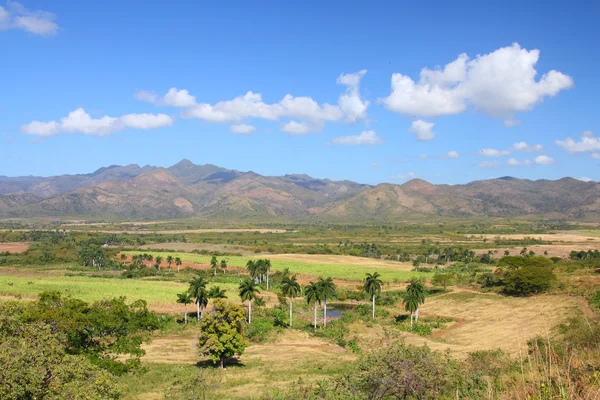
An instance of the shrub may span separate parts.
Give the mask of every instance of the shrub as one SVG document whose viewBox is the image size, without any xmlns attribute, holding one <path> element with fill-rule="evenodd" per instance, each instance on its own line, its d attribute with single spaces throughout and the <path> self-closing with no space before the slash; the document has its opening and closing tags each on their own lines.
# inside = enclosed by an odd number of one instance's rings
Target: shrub
<svg viewBox="0 0 600 400">
<path fill-rule="evenodd" d="M 549 290 L 552 286 L 556 279 L 554 274 L 551 269 L 545 267 L 531 266 L 527 266 L 519 269 L 507 272 L 504 277 L 503 281 L 505 286 L 504 287 L 503 292 L 507 294 L 519 296 L 525 296 L 542 293 Z"/>
</svg>

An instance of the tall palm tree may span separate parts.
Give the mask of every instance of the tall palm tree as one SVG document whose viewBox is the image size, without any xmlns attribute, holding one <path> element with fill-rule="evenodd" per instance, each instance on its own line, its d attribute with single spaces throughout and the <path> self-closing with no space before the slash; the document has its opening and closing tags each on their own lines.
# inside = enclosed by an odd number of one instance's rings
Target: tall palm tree
<svg viewBox="0 0 600 400">
<path fill-rule="evenodd" d="M 150 268 L 152 264 L 152 262 L 154 259 L 154 257 L 150 254 L 145 254 L 144 257 L 145 260 L 148 261 L 148 267 Z"/>
<path fill-rule="evenodd" d="M 270 259 L 265 259 L 263 263 L 264 267 L 264 273 L 266 277 L 266 288 L 268 291 L 269 287 L 269 274 L 271 267 L 271 263 Z"/>
<path fill-rule="evenodd" d="M 293 311 L 292 307 L 293 297 L 296 297 L 301 294 L 301 288 L 297 280 L 296 275 L 292 276 L 287 275 L 282 278 L 281 286 L 282 292 L 284 296 L 289 297 L 290 301 L 289 305 L 290 307 L 290 326 L 291 328 L 293 323 L 292 321 Z"/>
<path fill-rule="evenodd" d="M 197 308 L 197 321 L 199 321 L 202 316 L 201 311 L 208 303 L 208 295 L 206 289 L 206 282 L 203 277 L 198 277 L 190 281 L 189 291 L 188 291 L 191 297 L 195 299 L 195 301 Z"/>
<path fill-rule="evenodd" d="M 169 270 L 171 270 L 171 266 L 174 260 L 174 258 L 170 255 L 169 254 L 166 258 L 166 259 L 168 266 Z"/>
<path fill-rule="evenodd" d="M 251 310 L 252 300 L 256 299 L 258 294 L 260 292 L 257 286 L 253 280 L 249 278 L 245 278 L 242 282 L 239 287 L 239 294 L 242 301 L 248 301 L 248 323 L 251 324 Z"/>
<path fill-rule="evenodd" d="M 177 303 L 182 304 L 186 307 L 184 310 L 184 319 L 186 325 L 188 321 L 187 316 L 187 305 L 191 304 L 192 302 L 192 298 L 188 292 L 185 292 L 177 295 L 178 296 Z"/>
<path fill-rule="evenodd" d="M 218 263 L 217 258 L 214 254 L 211 259 L 210 264 L 213 270 L 213 276 L 216 276 L 217 272 L 217 267 Z"/>
<path fill-rule="evenodd" d="M 324 328 L 327 324 L 327 297 L 334 297 L 336 293 L 336 286 L 331 277 L 323 278 L 319 277 L 317 285 L 319 286 L 323 301 L 324 307 Z"/>
<path fill-rule="evenodd" d="M 421 281 L 416 278 L 412 278 L 410 283 L 407 287 L 407 294 L 411 297 L 417 300 L 417 306 L 415 312 L 416 320 L 418 323 L 419 309 L 419 305 L 424 303 L 425 299 L 425 295 L 426 289 L 424 285 Z"/>
<path fill-rule="evenodd" d="M 179 273 L 180 269 L 181 264 L 182 266 L 182 261 L 180 257 L 175 257 L 175 263 L 177 267 L 177 270 Z"/>
<path fill-rule="evenodd" d="M 418 300 L 414 295 L 407 293 L 404 298 L 403 301 L 404 306 L 406 311 L 410 312 L 410 326 L 412 332 L 413 326 L 413 314 L 418 308 L 419 304 Z"/>
<path fill-rule="evenodd" d="M 363 287 L 366 293 L 370 295 L 372 299 L 372 318 L 375 319 L 375 300 L 376 296 L 381 292 L 381 288 L 383 283 L 378 272 L 375 272 L 372 274 L 367 273 L 365 278 Z"/>
<path fill-rule="evenodd" d="M 214 299 L 226 299 L 227 297 L 225 294 L 226 291 L 218 286 L 214 286 L 209 289 L 208 293 L 208 297 Z"/>
<path fill-rule="evenodd" d="M 322 296 L 321 289 L 317 283 L 312 282 L 304 289 L 304 293 L 306 300 L 309 305 L 312 303 L 314 306 L 314 330 L 316 333 L 317 321 L 317 303 L 321 304 Z"/>
<path fill-rule="evenodd" d="M 224 259 L 222 259 L 220 263 L 220 267 L 223 271 L 224 274 L 226 270 L 226 269 L 228 265 L 227 266 L 227 261 Z"/>
<path fill-rule="evenodd" d="M 246 268 L 251 278 L 255 281 L 256 281 L 257 273 L 257 263 L 253 260 L 248 260 L 246 266 Z"/>
<path fill-rule="evenodd" d="M 160 270 L 160 267 L 163 260 L 163 257 L 161 256 L 156 256 L 155 261 L 156 265 L 158 270 Z"/>
</svg>

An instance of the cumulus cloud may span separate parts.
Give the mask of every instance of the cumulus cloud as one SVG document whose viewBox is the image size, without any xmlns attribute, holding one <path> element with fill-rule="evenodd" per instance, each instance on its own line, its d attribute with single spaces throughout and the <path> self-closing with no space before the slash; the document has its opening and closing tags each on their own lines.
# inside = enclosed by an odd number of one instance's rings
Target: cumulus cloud
<svg viewBox="0 0 600 400">
<path fill-rule="evenodd" d="M 418 141 L 428 141 L 432 140 L 435 136 L 435 132 L 432 131 L 434 123 L 428 122 L 420 119 L 418 120 L 414 120 L 411 125 L 409 129 L 410 132 L 413 133 Z"/>
<path fill-rule="evenodd" d="M 294 121 L 287 122 L 289 123 L 284 124 L 281 130 L 290 134 L 295 135 L 302 135 L 310 132 L 310 128 L 308 125 Z"/>
<path fill-rule="evenodd" d="M 589 131 L 584 131 L 581 135 L 581 141 L 576 141 L 569 137 L 564 140 L 556 140 L 555 143 L 559 146 L 564 148 L 568 153 L 592 152 L 600 150 L 600 137 L 595 135 L 593 132 L 588 130 Z"/>
<path fill-rule="evenodd" d="M 378 136 L 375 131 L 369 130 L 371 131 L 365 131 L 358 135 L 333 138 L 330 144 L 344 145 L 349 146 L 371 146 L 383 143 L 383 139 Z"/>
<path fill-rule="evenodd" d="M 540 144 L 536 144 L 530 145 L 527 143 L 523 141 L 524 142 L 519 142 L 514 144 L 512 148 L 517 151 L 521 151 L 529 153 L 543 151 L 543 146 Z"/>
<path fill-rule="evenodd" d="M 518 160 L 514 158 L 510 158 L 507 162 L 508 165 L 510 166 L 519 167 L 524 166 L 528 166 L 532 165 L 532 161 L 531 160 L 527 160 L 519 161 Z"/>
<path fill-rule="evenodd" d="M 450 151 L 447 153 L 447 157 L 450 158 L 456 159 L 459 158 L 459 153 L 456 151 Z"/>
<path fill-rule="evenodd" d="M 41 11 L 30 11 L 18 2 L 8 0 L 6 9 L 0 5 L 0 30 L 18 29 L 42 36 L 51 36 L 57 33 L 59 27 L 54 21 L 55 15 L 49 12 Z"/>
<path fill-rule="evenodd" d="M 482 149 L 479 154 L 483 156 L 490 157 L 498 157 L 507 156 L 511 154 L 510 151 L 506 150 L 500 150 L 489 148 L 485 148 L 487 149 Z"/>
<path fill-rule="evenodd" d="M 391 179 L 396 180 L 405 180 L 412 179 L 416 177 L 415 173 L 411 172 L 407 172 L 409 173 L 400 174 L 392 176 Z"/>
<path fill-rule="evenodd" d="M 485 161 L 483 162 L 478 164 L 478 167 L 483 168 L 494 168 L 499 166 L 500 165 L 498 162 L 494 161 Z"/>
<path fill-rule="evenodd" d="M 592 155 L 591 155 L 593 159 L 595 159 L 600 160 L 600 153 L 592 153 Z"/>
<path fill-rule="evenodd" d="M 260 119 L 276 121 L 283 119 L 300 120 L 286 123 L 283 130 L 289 133 L 297 134 L 320 130 L 326 122 L 337 121 L 343 121 L 353 123 L 366 118 L 369 102 L 361 99 L 359 89 L 360 81 L 367 71 L 363 70 L 356 73 L 342 74 L 337 78 L 337 83 L 346 86 L 346 91 L 339 96 L 337 105 L 325 103 L 321 104 L 308 96 L 296 97 L 290 94 L 285 95 L 279 102 L 273 103 L 264 102 L 261 94 L 250 91 L 233 99 L 221 101 L 214 104 L 196 102 L 196 98 L 184 89 L 171 88 L 164 96 L 158 96 L 155 92 L 139 91 L 133 95 L 139 100 L 155 104 L 182 108 L 182 116 L 186 118 L 195 118 L 215 123 L 224 123 L 239 122 L 249 119 Z"/>
<path fill-rule="evenodd" d="M 67 117 L 61 118 L 60 122 L 52 121 L 45 122 L 35 121 L 25 125 L 21 126 L 21 132 L 25 134 L 39 136 L 53 136 L 63 132 L 70 133 L 81 133 L 85 135 L 93 135 L 102 136 L 117 132 L 128 128 L 137 129 L 153 129 L 173 125 L 172 118 L 164 114 L 128 114 L 118 117 L 102 116 L 104 117 L 93 119 L 83 108 L 79 108 L 69 113 Z"/>
<path fill-rule="evenodd" d="M 548 156 L 544 155 L 539 155 L 541 156 L 537 156 L 534 160 L 535 163 L 539 165 L 546 165 L 554 163 L 554 159 Z"/>
<path fill-rule="evenodd" d="M 238 134 L 249 134 L 253 132 L 256 128 L 254 126 L 245 124 L 235 124 L 230 127 L 230 131 L 233 133 Z"/>
<path fill-rule="evenodd" d="M 576 178 L 579 180 L 585 182 L 591 182 L 592 180 L 591 178 L 587 177 L 579 177 L 581 178 Z"/>
<path fill-rule="evenodd" d="M 571 77 L 555 70 L 551 70 L 536 80 L 537 72 L 535 68 L 541 53 L 536 49 L 529 51 L 515 43 L 511 46 L 498 49 L 488 54 L 480 55 L 472 59 L 463 53 L 455 60 L 443 67 L 434 70 L 422 68 L 418 82 L 398 72 L 392 75 L 391 86 L 391 93 L 388 97 L 380 100 L 391 110 L 409 116 L 431 117 L 458 114 L 471 107 L 493 117 L 503 118 L 509 127 L 516 123 L 512 116 L 517 112 L 529 111 L 546 97 L 554 96 L 563 90 L 574 85 Z"/>
</svg>

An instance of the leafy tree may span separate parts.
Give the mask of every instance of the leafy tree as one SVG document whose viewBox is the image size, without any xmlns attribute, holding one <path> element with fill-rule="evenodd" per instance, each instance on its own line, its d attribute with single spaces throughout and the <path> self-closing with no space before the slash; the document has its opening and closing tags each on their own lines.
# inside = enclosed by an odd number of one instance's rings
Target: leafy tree
<svg viewBox="0 0 600 400">
<path fill-rule="evenodd" d="M 78 254 L 80 261 L 83 266 L 87 266 L 100 269 L 105 264 L 108 259 L 108 257 L 105 249 L 97 245 L 92 244 L 90 245 L 84 245 L 79 249 Z M 52 260 L 47 258 L 41 261 L 45 263 Z"/>
<path fill-rule="evenodd" d="M 504 287 L 503 291 L 508 294 L 520 296 L 525 296 L 542 293 L 549 290 L 552 286 L 556 279 L 556 277 L 550 268 L 537 266 L 526 266 L 515 270 L 507 271 L 503 278 Z"/>
<path fill-rule="evenodd" d="M 189 293 L 190 292 L 183 292 L 185 293 L 177 294 L 177 303 L 182 304 L 183 304 L 185 308 L 184 309 L 184 319 L 186 325 L 188 320 L 187 318 L 187 305 L 191 304 L 192 302 L 192 298 Z"/>
<path fill-rule="evenodd" d="M 227 358 L 231 358 L 235 355 L 242 355 L 246 347 L 249 345 L 244 336 L 244 326 L 245 318 L 243 309 L 239 306 L 225 302 L 224 300 L 217 299 L 214 304 L 214 308 L 208 316 L 201 321 L 200 328 L 200 332 L 198 344 L 199 350 L 202 355 L 209 356 L 215 364 L 219 361 L 220 368 L 224 368 L 224 363 Z"/>
<path fill-rule="evenodd" d="M 170 255 L 169 254 L 166 258 L 166 261 L 168 265 L 169 270 L 171 270 L 171 266 L 174 261 L 174 258 Z"/>
<path fill-rule="evenodd" d="M 331 277 L 323 278 L 319 277 L 317 284 L 321 293 L 322 298 L 324 306 L 324 328 L 327 324 L 327 297 L 334 297 L 336 293 L 336 286 Z"/>
<path fill-rule="evenodd" d="M 175 263 L 177 267 L 177 270 L 179 273 L 180 269 L 181 264 L 182 266 L 182 261 L 180 257 L 175 257 Z"/>
<path fill-rule="evenodd" d="M 188 291 L 190 295 L 194 300 L 196 304 L 197 310 L 197 321 L 199 321 L 202 316 L 204 309 L 208 303 L 208 295 L 206 291 L 206 286 L 207 282 L 201 277 L 197 277 L 190 282 Z"/>
<path fill-rule="evenodd" d="M 258 294 L 260 292 L 257 286 L 252 279 L 247 278 L 240 284 L 239 289 L 239 295 L 242 301 L 248 301 L 248 323 L 251 323 L 252 318 L 251 317 L 252 312 L 251 311 L 252 301 L 256 299 Z"/>
<path fill-rule="evenodd" d="M 155 260 L 155 264 L 158 270 L 160 270 L 161 264 L 163 260 L 163 257 L 161 256 L 156 256 Z"/>
<path fill-rule="evenodd" d="M 322 299 L 322 293 L 320 288 L 318 284 L 313 282 L 311 282 L 304 290 L 305 297 L 308 304 L 314 304 L 314 330 L 316 333 L 317 321 L 317 303 L 321 305 Z"/>
<path fill-rule="evenodd" d="M 228 267 L 227 262 L 225 259 L 222 259 L 220 263 L 220 267 L 222 270 L 224 274 L 227 268 Z"/>
<path fill-rule="evenodd" d="M 447 291 L 447 286 L 451 284 L 453 282 L 454 278 L 453 274 L 449 273 L 436 273 L 433 277 L 431 281 L 431 283 L 435 286 L 442 286 L 444 289 L 444 291 Z"/>
<path fill-rule="evenodd" d="M 509 256 L 510 255 L 510 251 L 509 250 L 505 250 L 504 252 L 504 256 Z"/>
<path fill-rule="evenodd" d="M 381 292 L 381 288 L 383 283 L 378 272 L 375 272 L 372 274 L 367 273 L 364 282 L 363 287 L 366 293 L 370 295 L 372 299 L 372 318 L 375 319 L 375 299 L 377 295 Z"/>
<path fill-rule="evenodd" d="M 426 289 L 422 282 L 414 277 L 410 282 L 406 289 L 408 296 L 417 299 L 417 307 L 415 311 L 415 321 L 418 321 L 419 305 L 424 303 L 425 299 L 425 295 Z"/>
<path fill-rule="evenodd" d="M 256 262 L 253 260 L 248 260 L 246 264 L 246 269 L 250 275 L 251 278 L 256 282 L 257 275 L 257 271 L 258 271 Z"/>
<path fill-rule="evenodd" d="M 301 288 L 297 280 L 296 275 L 292 276 L 287 275 L 283 277 L 281 284 L 281 289 L 284 296 L 289 297 L 289 310 L 290 322 L 289 324 L 291 328 L 293 324 L 292 320 L 293 310 L 292 308 L 293 306 L 293 297 L 298 297 L 301 293 Z"/>
<path fill-rule="evenodd" d="M 208 297 L 214 299 L 226 299 L 227 297 L 225 293 L 226 293 L 226 291 L 218 286 L 214 286 L 209 289 L 208 293 Z"/>
<path fill-rule="evenodd" d="M 217 272 L 217 267 L 218 263 L 217 258 L 215 255 L 213 255 L 210 262 L 211 267 L 213 270 L 213 275 L 216 276 Z"/>
</svg>

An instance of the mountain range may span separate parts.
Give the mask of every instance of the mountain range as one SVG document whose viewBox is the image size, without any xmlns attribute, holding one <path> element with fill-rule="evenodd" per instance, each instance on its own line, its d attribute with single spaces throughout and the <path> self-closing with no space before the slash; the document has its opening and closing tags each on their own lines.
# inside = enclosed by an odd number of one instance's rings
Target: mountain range
<svg viewBox="0 0 600 400">
<path fill-rule="evenodd" d="M 221 218 L 237 218 L 278 216 L 302 220 L 317 217 L 332 220 L 364 220 L 393 221 L 409 217 L 454 216 L 510 216 L 533 215 L 582 219 L 600 216 L 600 184 L 596 182 L 585 182 L 570 178 L 555 180 L 530 180 L 508 177 L 477 181 L 462 185 L 434 185 L 419 179 L 414 179 L 401 185 L 383 183 L 375 186 L 346 181 L 334 181 L 327 179 L 316 179 L 306 175 L 263 176 L 256 173 L 225 169 L 214 165 L 197 165 L 188 160 L 183 160 L 168 168 L 134 165 L 105 167 L 89 174 L 67 175 L 48 177 L 0 177 L 0 217 L 113 217 L 125 219 L 165 219 L 198 216 Z"/>
</svg>

